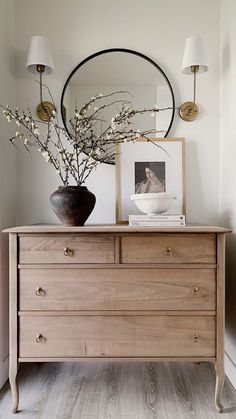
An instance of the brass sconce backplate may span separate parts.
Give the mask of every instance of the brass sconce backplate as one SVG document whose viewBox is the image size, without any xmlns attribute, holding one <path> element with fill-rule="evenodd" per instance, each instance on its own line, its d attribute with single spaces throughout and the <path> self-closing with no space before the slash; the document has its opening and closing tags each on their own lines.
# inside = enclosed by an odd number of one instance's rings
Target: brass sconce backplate
<svg viewBox="0 0 236 419">
<path fill-rule="evenodd" d="M 182 119 L 189 122 L 195 120 L 199 113 L 198 106 L 194 103 L 190 101 L 189 101 L 182 104 L 179 109 L 179 114 Z"/>
<path fill-rule="evenodd" d="M 51 103 L 47 101 L 42 101 L 37 107 L 36 111 L 37 115 L 41 120 L 46 122 L 50 121 L 51 118 L 53 114 L 53 110 L 55 110 L 55 106 Z"/>
</svg>

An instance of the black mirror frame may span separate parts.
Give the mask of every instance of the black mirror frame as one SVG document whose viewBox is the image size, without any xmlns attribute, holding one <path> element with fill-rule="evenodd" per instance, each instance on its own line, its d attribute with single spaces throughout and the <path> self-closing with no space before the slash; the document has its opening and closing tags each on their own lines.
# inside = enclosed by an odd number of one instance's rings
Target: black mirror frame
<svg viewBox="0 0 236 419">
<path fill-rule="evenodd" d="M 169 87 L 172 99 L 172 106 L 173 108 L 170 123 L 165 135 L 163 138 L 166 138 L 168 135 L 170 130 L 173 123 L 175 112 L 175 100 L 173 91 L 172 87 L 168 78 L 164 72 L 158 64 L 157 64 L 151 59 L 145 55 L 137 51 L 123 48 L 110 48 L 112 49 L 107 49 L 99 51 L 89 56 L 79 63 L 72 71 L 67 79 L 62 91 L 60 107 L 61 111 L 61 115 L 64 126 L 69 135 L 70 135 L 68 128 L 67 128 L 63 110 L 63 101 L 65 93 L 65 91 L 70 80 L 78 69 L 87 62 L 100 55 L 112 52 L 120 52 L 129 53 L 140 57 L 144 59 L 154 66 L 162 74 L 166 81 Z M 114 165 L 116 163 L 105 163 Z"/>
</svg>

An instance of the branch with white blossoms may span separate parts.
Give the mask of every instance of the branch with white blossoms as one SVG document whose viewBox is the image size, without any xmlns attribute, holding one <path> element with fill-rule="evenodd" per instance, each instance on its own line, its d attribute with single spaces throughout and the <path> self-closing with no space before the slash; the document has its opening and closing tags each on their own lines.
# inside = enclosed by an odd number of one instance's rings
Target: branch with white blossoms
<svg viewBox="0 0 236 419">
<path fill-rule="evenodd" d="M 17 130 L 15 134 L 10 140 L 13 145 L 18 148 L 21 144 L 29 153 L 32 147 L 40 152 L 45 161 L 53 165 L 64 186 L 69 185 L 70 175 L 77 186 L 84 183 L 92 171 L 101 163 L 114 163 L 116 150 L 115 145 L 124 142 L 134 142 L 141 138 L 151 141 L 148 136 L 160 133 L 165 133 L 165 131 L 152 129 L 143 131 L 134 128 L 133 119 L 136 115 L 140 115 L 149 114 L 154 117 L 156 113 L 172 109 L 169 107 L 159 109 L 156 105 L 154 108 L 134 109 L 131 101 L 123 97 L 131 94 L 125 91 L 118 91 L 104 95 L 101 93 L 94 96 L 80 109 L 75 109 L 73 117 L 70 120 L 70 128 L 68 130 L 59 126 L 57 116 L 54 110 L 53 115 L 49 122 L 44 122 L 34 119 L 30 110 L 22 111 L 18 108 L 11 110 L 9 106 L 5 107 L 0 105 L 3 109 L 3 114 L 9 122 L 17 123 Z M 104 112 L 115 109 L 117 114 L 108 121 L 104 118 Z M 152 143 L 156 146 L 161 147 L 156 143 Z"/>
<path fill-rule="evenodd" d="M 114 145 L 120 143 L 130 141 L 135 142 L 141 137 L 147 137 L 152 134 L 163 133 L 167 132 L 163 130 L 150 130 L 142 131 L 138 129 L 133 129 L 132 119 L 137 115 L 143 115 L 147 113 L 154 117 L 159 112 L 172 109 L 171 107 L 159 108 L 155 105 L 155 108 L 148 108 L 137 110 L 132 107 L 132 102 L 121 97 L 130 93 L 126 91 L 119 91 L 104 95 L 101 93 L 91 98 L 80 110 L 75 109 L 73 118 L 69 121 L 72 129 L 69 129 L 72 139 L 77 142 L 79 136 L 79 141 L 83 143 L 85 148 L 85 152 L 92 150 L 96 151 L 99 156 L 93 154 L 94 158 L 107 163 L 115 163 L 115 150 Z M 106 108 L 114 108 L 114 105 L 118 105 L 118 113 L 109 121 L 103 120 L 103 114 Z M 121 99 L 110 100 L 112 96 L 116 96 L 120 95 Z"/>
</svg>

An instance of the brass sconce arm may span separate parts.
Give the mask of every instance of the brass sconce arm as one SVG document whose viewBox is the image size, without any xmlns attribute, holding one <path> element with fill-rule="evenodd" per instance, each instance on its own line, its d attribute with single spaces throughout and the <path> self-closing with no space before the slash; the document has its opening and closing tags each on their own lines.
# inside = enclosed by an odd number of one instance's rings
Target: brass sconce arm
<svg viewBox="0 0 236 419">
<path fill-rule="evenodd" d="M 46 122 L 50 121 L 51 118 L 53 114 L 53 111 L 55 111 L 55 107 L 52 103 L 47 101 L 43 101 L 42 94 L 42 89 L 43 85 L 42 80 L 42 76 L 45 71 L 45 66 L 40 64 L 38 64 L 37 67 L 37 71 L 39 72 L 40 78 L 40 102 L 36 109 L 37 116 L 42 120 Z"/>
<path fill-rule="evenodd" d="M 196 103 L 196 85 L 197 73 L 205 72 L 208 71 L 208 67 L 205 63 L 205 59 L 204 54 L 202 41 L 200 37 L 196 36 L 192 36 L 186 40 L 183 60 L 182 69 L 182 73 L 193 75 L 194 80 L 193 93 L 193 101 L 189 101 L 185 102 L 180 106 L 179 110 L 179 114 L 181 118 L 185 121 L 191 121 L 195 120 L 199 113 L 198 107 Z"/>
<path fill-rule="evenodd" d="M 43 94 L 42 90 L 43 86 L 42 80 L 43 74 L 51 74 L 54 68 L 54 66 L 48 40 L 42 36 L 34 36 L 31 38 L 30 45 L 26 65 L 27 70 L 31 73 L 35 74 L 39 74 L 40 78 L 40 103 L 36 109 L 37 116 L 42 120 L 46 122 L 50 121 L 50 120 L 53 115 L 53 111 L 55 108 L 53 104 L 47 101 L 43 101 Z"/>
<path fill-rule="evenodd" d="M 195 120 L 199 113 L 199 110 L 197 105 L 196 104 L 196 77 L 197 73 L 199 70 L 199 65 L 194 65 L 192 66 L 191 67 L 191 72 L 193 73 L 194 79 L 193 99 L 193 102 L 189 101 L 185 102 L 180 106 L 179 110 L 179 114 L 181 118 L 185 121 L 190 122 L 194 120 Z"/>
</svg>

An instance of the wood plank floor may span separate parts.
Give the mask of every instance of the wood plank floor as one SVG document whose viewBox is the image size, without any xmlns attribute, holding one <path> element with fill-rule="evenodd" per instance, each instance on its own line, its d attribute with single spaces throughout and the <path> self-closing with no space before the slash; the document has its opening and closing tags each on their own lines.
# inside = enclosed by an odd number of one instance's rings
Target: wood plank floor
<svg viewBox="0 0 236 419">
<path fill-rule="evenodd" d="M 96 362 L 92 363 L 62 363 L 22 364 L 19 372 L 20 394 L 20 412 L 15 416 L 10 413 L 11 395 L 8 382 L 0 392 L 0 419 L 12 418 L 43 419 L 191 419 L 211 419 L 215 418 L 230 419 L 236 419 L 236 393 L 227 379 L 224 387 L 223 400 L 225 409 L 223 415 L 217 414 L 214 409 L 214 392 L 215 376 L 213 366 L 206 363 L 197 364 L 187 363 L 132 363 Z"/>
</svg>

